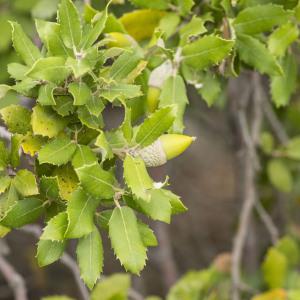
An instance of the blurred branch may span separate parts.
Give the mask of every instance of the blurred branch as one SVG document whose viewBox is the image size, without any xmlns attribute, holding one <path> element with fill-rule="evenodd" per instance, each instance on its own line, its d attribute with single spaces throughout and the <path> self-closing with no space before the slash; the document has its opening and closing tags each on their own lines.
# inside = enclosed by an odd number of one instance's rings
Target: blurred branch
<svg viewBox="0 0 300 300">
<path fill-rule="evenodd" d="M 8 261 L 4 258 L 3 253 L 0 253 L 0 271 L 3 275 L 8 284 L 12 290 L 14 295 L 15 300 L 27 300 L 27 294 L 25 282 L 23 278 L 14 268 Z M 1 249 L 5 246 L 1 244 Z M 2 240 L 1 243 L 5 243 Z"/>
<path fill-rule="evenodd" d="M 82 281 L 80 277 L 80 272 L 76 263 L 72 257 L 68 254 L 64 253 L 62 257 L 60 258 L 60 262 L 68 268 L 72 273 L 75 281 L 81 294 L 83 300 L 88 300 L 89 298 L 89 293 L 86 287 Z M 35 238 L 39 238 L 42 232 L 42 229 L 37 225 L 27 225 L 20 229 L 21 230 L 34 236 Z"/>
<path fill-rule="evenodd" d="M 237 120 L 243 144 L 243 154 L 242 158 L 243 170 L 243 189 L 242 193 L 243 201 L 241 213 L 239 219 L 239 226 L 236 235 L 234 239 L 232 257 L 232 300 L 240 300 L 240 287 L 242 283 L 241 276 L 241 272 L 242 254 L 244 249 L 247 236 L 247 232 L 250 225 L 251 216 L 257 197 L 256 193 L 255 176 L 259 166 L 256 150 L 259 138 L 262 120 L 262 86 L 259 74 L 253 72 L 252 79 L 252 98 L 251 107 L 253 111 L 249 119 L 249 127 L 247 120 L 247 105 L 242 105 L 238 106 L 237 112 Z M 244 97 L 249 97 L 248 90 Z"/>
<path fill-rule="evenodd" d="M 268 102 L 270 101 L 264 101 L 263 109 L 267 120 L 269 123 L 273 132 L 276 136 L 280 143 L 285 144 L 289 141 L 289 138 L 283 126 L 282 125 L 273 109 L 272 105 Z"/>
</svg>

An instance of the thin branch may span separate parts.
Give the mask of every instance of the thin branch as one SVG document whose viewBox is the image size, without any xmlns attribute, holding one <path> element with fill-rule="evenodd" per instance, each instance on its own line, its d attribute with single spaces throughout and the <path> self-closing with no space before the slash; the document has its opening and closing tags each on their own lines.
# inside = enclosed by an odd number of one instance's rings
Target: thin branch
<svg viewBox="0 0 300 300">
<path fill-rule="evenodd" d="M 253 113 L 250 120 L 251 128 L 251 132 L 247 122 L 246 114 L 247 108 L 242 106 L 240 108 L 237 113 L 238 115 L 238 124 L 240 128 L 241 136 L 243 143 L 243 152 L 244 154 L 242 158 L 243 168 L 243 203 L 239 221 L 239 226 L 234 240 L 232 256 L 232 300 L 240 300 L 240 287 L 242 282 L 241 277 L 241 268 L 242 256 L 247 236 L 248 229 L 250 225 L 251 216 L 257 197 L 256 192 L 255 177 L 258 166 L 258 160 L 253 160 L 254 157 L 257 158 L 256 149 L 262 121 L 261 106 L 262 97 L 261 96 L 261 90 L 262 88 L 259 75 L 254 72 L 252 80 L 252 87 L 253 95 L 251 105 L 253 105 Z"/>
<path fill-rule="evenodd" d="M 60 258 L 60 262 L 68 268 L 72 273 L 75 281 L 81 294 L 83 300 L 88 300 L 89 298 L 89 293 L 86 287 L 82 281 L 80 276 L 80 272 L 78 268 L 77 264 L 74 260 L 69 254 L 65 253 L 64 253 L 62 257 Z M 21 230 L 25 232 L 33 235 L 34 237 L 39 238 L 42 232 L 42 229 L 37 225 L 27 225 L 20 229 Z"/>
<path fill-rule="evenodd" d="M 263 109 L 267 120 L 268 121 L 273 132 L 276 136 L 280 143 L 285 144 L 289 141 L 289 138 L 283 126 L 282 125 L 273 109 L 272 105 L 267 101 L 264 101 Z"/>
<path fill-rule="evenodd" d="M 22 276 L 18 273 L 10 263 L 4 258 L 3 253 L 0 253 L 0 271 L 3 275 L 8 284 L 12 290 L 14 295 L 15 300 L 27 300 L 27 293 L 25 281 Z"/>
<path fill-rule="evenodd" d="M 270 216 L 267 212 L 262 205 L 260 201 L 256 201 L 255 203 L 255 207 L 259 215 L 270 235 L 272 243 L 275 244 L 277 243 L 279 237 L 279 233 L 278 230 Z"/>
</svg>

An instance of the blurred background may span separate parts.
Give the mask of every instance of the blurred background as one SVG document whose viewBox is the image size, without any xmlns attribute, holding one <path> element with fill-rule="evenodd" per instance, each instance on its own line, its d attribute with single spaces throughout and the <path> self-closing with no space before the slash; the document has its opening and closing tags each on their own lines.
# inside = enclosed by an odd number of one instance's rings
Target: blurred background
<svg viewBox="0 0 300 300">
<path fill-rule="evenodd" d="M 186 120 L 186 133 L 199 138 L 185 154 L 164 166 L 151 171 L 154 178 L 163 181 L 166 174 L 170 174 L 171 189 L 182 198 L 188 209 L 187 213 L 173 217 L 170 226 L 157 222 L 150 223 L 159 240 L 159 246 L 150 249 L 148 262 L 140 277 L 133 276 L 133 287 L 144 295 L 165 295 L 170 286 L 183 274 L 189 270 L 198 270 L 209 266 L 217 255 L 231 251 L 234 234 L 236 230 L 241 204 L 240 168 L 239 157 L 239 143 L 230 109 L 223 107 L 224 97 L 231 95 L 239 96 L 248 80 L 247 75 L 232 81 L 232 91 L 225 91 L 217 106 L 209 108 L 194 89 L 189 89 L 190 104 L 187 109 Z M 56 294 L 65 294 L 78 299 L 79 295 L 72 275 L 66 267 L 58 262 L 43 269 L 39 268 L 35 259 L 36 239 L 31 235 L 16 230 L 7 236 L 6 241 L 9 248 L 8 259 L 23 276 L 28 287 L 29 299 L 35 300 L 47 295 Z M 38 44 L 33 18 L 53 19 L 56 13 L 58 0 L 0 0 L 0 83 L 9 83 L 10 79 L 6 69 L 8 63 L 19 60 L 11 46 L 11 30 L 7 20 L 17 20 L 31 37 Z M 250 273 L 258 269 L 264 252 L 270 243 L 269 237 L 259 219 L 254 215 L 247 241 L 246 267 Z M 291 211 L 297 203 L 297 193 L 290 195 L 275 192 L 270 188 L 264 188 L 263 192 L 269 211 L 281 231 L 287 217 L 282 207 L 287 205 L 286 198 L 292 198 Z M 108 275 L 122 270 L 110 248 L 109 242 L 105 239 L 105 265 L 104 274 Z M 0 273 L 0 300 L 13 300 L 12 293 Z M 15 94 L 9 93 L 0 103 L 0 107 L 21 101 Z M 295 108 L 291 119 L 299 123 L 300 110 Z M 95 8 L 104 7 L 102 1 L 92 1 Z M 121 13 L 120 6 L 113 6 L 117 15 Z M 74 253 L 75 245 L 69 245 L 69 253 Z M 263 175 L 257 180 L 262 183 L 266 180 Z M 288 116 L 290 112 L 285 110 L 279 113 Z M 122 6 L 122 10 L 130 10 L 129 6 Z M 289 218 L 298 219 L 296 213 Z M 269 197 L 277 201 L 268 202 Z M 118 119 L 118 114 L 112 116 Z M 83 3 L 78 1 L 79 7 Z"/>
</svg>

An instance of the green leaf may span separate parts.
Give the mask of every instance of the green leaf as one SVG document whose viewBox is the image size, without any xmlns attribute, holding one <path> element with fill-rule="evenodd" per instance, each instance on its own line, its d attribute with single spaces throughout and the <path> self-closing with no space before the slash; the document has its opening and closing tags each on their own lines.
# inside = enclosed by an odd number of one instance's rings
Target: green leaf
<svg viewBox="0 0 300 300">
<path fill-rule="evenodd" d="M 122 83 L 116 83 L 111 85 L 104 88 L 100 89 L 101 95 L 104 98 L 111 102 L 112 102 L 118 98 L 122 98 L 129 99 L 138 97 L 142 95 L 141 88 L 139 85 L 128 84 Z"/>
<path fill-rule="evenodd" d="M 85 49 L 91 47 L 97 40 L 105 27 L 108 15 L 107 12 L 107 7 L 106 7 L 105 11 L 98 13 L 94 16 L 92 22 L 93 24 L 86 34 L 83 38 L 82 44 L 82 48 Z"/>
<path fill-rule="evenodd" d="M 99 135 L 97 137 L 95 143 L 96 146 L 100 148 L 102 157 L 102 162 L 107 159 L 111 159 L 115 156 L 114 155 L 110 146 L 108 142 L 104 132 L 102 130 Z"/>
<path fill-rule="evenodd" d="M 298 38 L 299 32 L 298 28 L 295 24 L 291 23 L 287 23 L 285 24 L 284 24 L 273 32 L 270 36 L 268 40 L 268 48 L 271 54 L 275 56 L 284 56 L 285 53 L 290 44 L 292 44 Z"/>
<path fill-rule="evenodd" d="M 71 49 L 77 49 L 77 46 L 81 43 L 82 33 L 80 17 L 76 7 L 71 0 L 62 0 L 59 6 L 58 13 L 58 17 L 60 25 L 60 30 L 61 36 L 66 46 Z"/>
<path fill-rule="evenodd" d="M 6 85 L 4 84 L 0 84 L 0 99 L 1 99 L 6 96 L 7 93 L 12 89 L 11 86 Z"/>
<path fill-rule="evenodd" d="M 174 110 L 173 106 L 167 106 L 169 107 L 164 107 L 156 111 L 147 118 L 139 127 L 136 136 L 136 141 L 139 145 L 144 147 L 149 145 L 159 138 L 163 133 L 167 132 L 172 125 L 175 119 Z"/>
<path fill-rule="evenodd" d="M 300 136 L 296 136 L 289 140 L 289 141 L 285 147 L 284 147 L 283 151 L 286 156 L 291 159 L 300 160 Z"/>
<path fill-rule="evenodd" d="M 229 55 L 235 42 L 228 40 L 226 40 L 216 36 L 209 35 L 199 39 L 192 43 L 185 45 L 182 50 L 182 59 L 184 62 L 192 67 L 200 70 L 216 64 L 220 62 Z"/>
<path fill-rule="evenodd" d="M 109 236 L 111 240 L 112 246 L 117 257 L 125 268 L 127 270 L 135 274 L 139 274 L 142 269 L 144 268 L 147 256 L 146 255 L 146 248 L 143 243 L 138 229 L 137 219 L 132 209 L 128 207 L 118 207 L 114 209 L 114 210 L 109 222 Z"/>
<path fill-rule="evenodd" d="M 27 198 L 22 200 L 15 203 L 9 210 L 2 220 L 0 221 L 1 225 L 12 228 L 18 228 L 30 223 L 32 223 L 38 219 L 44 211 L 43 202 L 38 199 L 34 198 Z"/>
<path fill-rule="evenodd" d="M 158 29 L 162 32 L 164 33 L 164 35 L 166 38 L 167 39 L 173 35 L 175 33 L 180 22 L 180 18 L 177 13 L 173 12 L 170 12 L 166 14 L 160 21 Z"/>
<path fill-rule="evenodd" d="M 240 57 L 242 61 L 256 69 L 261 73 L 265 73 L 269 75 L 282 75 L 282 71 L 280 66 L 275 59 L 268 50 L 263 43 L 262 43 L 257 39 L 250 36 L 244 35 L 239 35 L 237 39 L 237 44 L 236 42 L 238 52 Z"/>
<path fill-rule="evenodd" d="M 30 67 L 17 63 L 10 63 L 9 65 L 8 63 L 7 69 L 8 73 L 12 76 L 11 77 L 17 80 L 22 80 L 25 78 L 25 74 L 28 72 L 29 68 Z M 4 86 L 6 85 L 1 85 Z"/>
<path fill-rule="evenodd" d="M 82 124 L 83 124 L 89 128 L 93 129 L 98 130 L 104 126 L 103 119 L 101 114 L 97 116 L 91 114 L 86 106 L 80 106 L 77 110 L 78 117 Z"/>
<path fill-rule="evenodd" d="M 250 34 L 255 34 L 263 32 L 272 30 L 274 26 L 283 24 L 287 22 L 292 15 L 291 11 L 284 10 L 282 6 L 271 4 L 261 5 L 250 7 L 248 7 L 240 12 L 236 18 L 234 22 L 234 26 L 235 30 L 239 33 Z"/>
<path fill-rule="evenodd" d="M 169 190 L 164 189 L 160 189 L 160 190 L 165 196 L 169 198 L 170 204 L 171 204 L 172 214 L 177 214 L 182 213 L 186 211 L 187 211 L 187 207 L 184 205 L 180 199 L 181 198 Z"/>
<path fill-rule="evenodd" d="M 47 83 L 49 84 L 42 85 L 39 89 L 39 94 L 37 100 L 40 104 L 44 106 L 49 105 L 56 105 L 56 104 L 53 93 L 56 87 L 56 85 L 52 83 Z"/>
<path fill-rule="evenodd" d="M 56 23 L 52 22 L 49 22 L 41 20 L 36 20 L 35 23 L 37 31 L 41 39 L 48 50 L 48 54 L 51 56 L 71 56 L 71 51 L 64 44 L 62 39 L 60 35 L 60 25 Z"/>
<path fill-rule="evenodd" d="M 55 113 L 52 109 L 38 105 L 33 108 L 33 110 L 31 118 L 31 123 L 34 134 L 44 136 L 51 138 L 57 136 L 59 132 L 60 132 L 65 128 L 66 124 L 66 120 L 61 117 Z"/>
<path fill-rule="evenodd" d="M 25 134 L 31 129 L 30 122 L 31 113 L 28 109 L 19 105 L 10 105 L 0 110 L 0 115 L 8 129 L 11 133 L 16 133 Z"/>
<path fill-rule="evenodd" d="M 190 13 L 190 12 L 192 8 L 195 4 L 193 0 L 175 0 L 176 5 L 177 4 L 180 14 L 184 16 Z"/>
<path fill-rule="evenodd" d="M 168 0 L 155 0 L 151 1 L 141 0 L 130 0 L 131 3 L 139 7 L 146 8 L 154 9 L 163 10 L 167 9 L 170 3 L 170 1 Z"/>
<path fill-rule="evenodd" d="M 38 158 L 40 163 L 47 163 L 55 165 L 60 165 L 65 164 L 69 161 L 71 160 L 73 155 L 76 150 L 76 146 L 74 142 L 67 138 L 56 138 L 47 144 L 39 151 Z"/>
<path fill-rule="evenodd" d="M 287 265 L 287 261 L 284 255 L 276 249 L 274 248 L 270 248 L 267 253 L 262 266 L 263 274 L 264 279 L 270 288 L 278 288 L 283 287 L 284 282 L 286 277 Z"/>
<path fill-rule="evenodd" d="M 92 96 L 92 95 L 91 91 L 87 84 L 85 84 L 85 83 L 81 81 L 77 83 L 75 82 L 69 84 L 68 89 L 69 91 L 72 95 L 74 99 L 74 105 L 83 105 L 87 103 L 88 101 Z"/>
<path fill-rule="evenodd" d="M 1 172 L 4 168 L 6 168 L 9 162 L 9 153 L 6 145 L 0 138 L 0 168 Z"/>
<path fill-rule="evenodd" d="M 103 111 L 105 107 L 103 103 L 103 101 L 100 97 L 96 97 L 98 96 L 92 94 L 92 95 L 86 105 L 87 109 L 90 113 L 91 114 L 97 117 L 99 116 L 102 111 Z"/>
<path fill-rule="evenodd" d="M 23 196 L 28 196 L 37 195 L 39 192 L 37 186 L 35 175 L 31 172 L 25 169 L 21 169 L 23 170 L 19 170 L 13 180 L 13 183 L 18 192 Z"/>
<path fill-rule="evenodd" d="M 43 267 L 48 265 L 51 264 L 59 259 L 63 254 L 66 246 L 66 242 L 55 241 L 47 240 L 39 240 L 38 244 L 37 253 L 36 258 L 37 256 L 38 263 L 40 267 Z"/>
<path fill-rule="evenodd" d="M 95 211 L 98 206 L 100 202 L 100 198 L 94 198 L 91 196 L 86 194 L 83 190 L 79 188 L 72 194 L 71 198 L 68 202 L 67 210 L 68 220 L 68 227 L 64 237 L 69 238 L 80 238 L 91 233 L 94 228 L 94 217 Z"/>
<path fill-rule="evenodd" d="M 58 198 L 59 198 L 59 184 L 57 176 L 50 177 L 44 176 L 43 175 L 40 179 L 40 191 L 47 199 L 54 200 Z"/>
<path fill-rule="evenodd" d="M 60 95 L 55 97 L 56 105 L 51 108 L 56 111 L 59 115 L 63 117 L 68 116 L 73 113 L 74 113 L 75 109 L 75 107 L 73 104 L 73 98 L 69 95 Z"/>
<path fill-rule="evenodd" d="M 182 133 L 184 128 L 183 122 L 183 118 L 186 106 L 188 102 L 187 94 L 185 84 L 181 76 L 177 74 L 176 76 L 172 76 L 167 79 L 164 83 L 161 90 L 160 98 L 159 107 L 165 107 L 163 106 L 173 105 L 175 109 L 175 115 L 176 117 L 172 127 L 171 132 L 176 133 Z"/>
<path fill-rule="evenodd" d="M 102 169 L 99 164 L 95 163 L 96 164 L 85 166 L 85 165 L 81 167 L 76 169 L 76 172 L 79 178 L 81 184 L 87 192 L 93 196 L 98 197 L 105 199 L 109 199 L 114 195 L 115 189 L 114 185 L 115 183 L 115 179 L 113 175 L 109 172 Z"/>
<path fill-rule="evenodd" d="M 81 145 L 77 145 L 77 149 L 74 155 L 72 160 L 72 164 L 75 169 L 81 167 L 85 165 L 90 165 L 95 163 L 98 162 L 98 159 L 95 154 L 91 149 L 89 146 Z"/>
<path fill-rule="evenodd" d="M 8 176 L 0 176 L 0 194 L 4 193 L 7 190 L 11 183 L 11 178 Z"/>
<path fill-rule="evenodd" d="M 97 216 L 97 224 L 102 228 L 106 230 L 108 230 L 109 226 L 109 221 L 111 217 L 113 210 L 111 209 L 107 209 L 109 210 L 104 210 L 98 213 Z"/>
<path fill-rule="evenodd" d="M 222 90 L 221 83 L 216 74 L 211 73 L 207 72 L 203 80 L 203 85 L 198 91 L 201 95 L 204 100 L 210 108 L 213 105 L 220 95 Z"/>
<path fill-rule="evenodd" d="M 191 38 L 197 37 L 202 34 L 206 32 L 207 30 L 204 25 L 205 23 L 205 21 L 199 17 L 193 16 L 193 17 L 190 22 L 189 22 L 183 26 L 181 28 L 179 32 L 180 34 L 180 45 L 182 46 L 186 44 L 190 41 Z"/>
<path fill-rule="evenodd" d="M 81 277 L 88 287 L 91 289 L 93 288 L 102 271 L 103 267 L 103 251 L 102 240 L 98 230 L 95 225 L 92 232 L 84 237 L 80 238 L 77 247 L 76 251 L 77 255 L 77 260 L 79 265 Z"/>
<path fill-rule="evenodd" d="M 127 106 L 124 106 L 125 112 L 125 114 L 123 122 L 120 127 L 122 131 L 123 135 L 127 142 L 131 142 L 133 135 L 133 130 L 131 122 L 131 108 L 127 108 Z"/>
<path fill-rule="evenodd" d="M 13 45 L 15 49 L 25 63 L 30 66 L 37 60 L 41 58 L 41 54 L 39 50 L 32 42 L 27 36 L 24 32 L 22 28 L 18 23 L 14 22 L 10 22 L 10 23 L 12 27 L 12 37 Z"/>
<path fill-rule="evenodd" d="M 128 291 L 131 285 L 130 275 L 126 274 L 119 273 L 114 273 L 114 274 L 100 281 L 92 292 L 91 295 L 91 300 L 113 300 L 111 299 L 125 300 L 128 296 Z"/>
<path fill-rule="evenodd" d="M 297 71 L 298 73 L 297 65 L 297 61 L 293 55 L 287 55 L 282 61 L 283 76 L 271 76 L 271 91 L 272 99 L 276 106 L 277 107 L 286 106 L 289 102 L 292 94 L 295 92 L 297 84 Z"/>
<path fill-rule="evenodd" d="M 57 11 L 57 7 L 59 2 L 59 0 L 54 0 L 50 1 L 46 0 L 39 0 L 34 6 L 31 11 L 34 18 L 46 19 L 50 19 L 54 16 Z"/>
<path fill-rule="evenodd" d="M 158 244 L 158 243 L 154 233 L 147 224 L 144 223 L 139 220 L 138 221 L 138 229 L 143 243 L 146 247 L 151 246 L 151 247 L 159 245 Z"/>
<path fill-rule="evenodd" d="M 17 168 L 20 164 L 20 155 L 21 157 L 20 148 L 23 139 L 23 135 L 18 134 L 14 134 L 13 136 L 12 134 L 11 140 L 10 159 L 10 163 L 12 167 Z"/>
<path fill-rule="evenodd" d="M 299 263 L 300 257 L 299 251 L 299 247 L 296 240 L 288 236 L 285 236 L 278 241 L 276 245 L 276 249 L 280 251 L 283 255 L 284 254 L 290 267 L 295 267 Z"/>
<path fill-rule="evenodd" d="M 49 297 L 44 297 L 40 300 L 74 300 L 74 298 L 71 298 L 67 296 L 47 296 Z"/>
<path fill-rule="evenodd" d="M 14 186 L 15 185 L 10 184 L 8 191 L 0 196 L 0 219 L 5 216 L 12 206 L 19 200 L 18 198 L 18 194 Z"/>
<path fill-rule="evenodd" d="M 147 191 L 153 187 L 153 182 L 148 173 L 144 161 L 140 158 L 135 158 L 127 154 L 124 163 L 124 178 L 127 185 L 131 190 L 134 195 L 139 198 L 146 201 L 150 201 L 150 195 Z"/>
<path fill-rule="evenodd" d="M 62 83 L 66 78 L 70 75 L 71 71 L 68 67 L 65 66 L 65 59 L 62 57 L 49 57 L 45 58 L 42 58 L 38 60 L 33 64 L 31 68 L 26 74 L 26 76 L 30 76 L 29 77 L 34 79 L 52 82 L 58 84 Z"/>
<path fill-rule="evenodd" d="M 64 240 L 65 231 L 66 231 L 68 224 L 68 220 L 67 213 L 65 212 L 61 212 L 55 216 L 48 222 L 46 227 L 44 229 L 42 234 L 40 238 L 41 240 L 62 241 Z"/>
</svg>

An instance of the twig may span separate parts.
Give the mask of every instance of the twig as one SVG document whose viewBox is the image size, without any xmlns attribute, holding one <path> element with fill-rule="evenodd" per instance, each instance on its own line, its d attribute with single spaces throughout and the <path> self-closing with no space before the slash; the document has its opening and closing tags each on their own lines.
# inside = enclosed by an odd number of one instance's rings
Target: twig
<svg viewBox="0 0 300 300">
<path fill-rule="evenodd" d="M 264 103 L 263 107 L 264 113 L 270 125 L 273 132 L 276 136 L 280 143 L 285 144 L 289 141 L 289 138 L 286 132 L 281 123 L 278 119 L 276 114 L 273 109 L 272 105 L 267 101 L 264 101 Z"/>
<path fill-rule="evenodd" d="M 260 112 L 262 99 L 261 96 L 260 91 L 256 91 L 262 88 L 259 75 L 254 72 L 252 80 L 253 85 L 252 90 L 254 91 L 252 99 L 253 111 L 250 122 L 251 126 L 251 131 L 249 131 L 249 127 L 246 120 L 246 107 L 241 107 L 238 112 L 238 123 L 240 127 L 241 137 L 243 141 L 244 155 L 242 159 L 243 163 L 243 200 L 242 210 L 240 215 L 239 226 L 234 240 L 232 258 L 232 300 L 240 300 L 241 270 L 242 255 L 246 241 L 247 233 L 250 224 L 251 214 L 257 198 L 256 192 L 255 177 L 258 165 L 258 161 L 254 161 L 253 158 L 257 157 L 256 150 L 257 142 L 260 130 L 262 115 Z"/>
<path fill-rule="evenodd" d="M 27 294 L 25 282 L 23 278 L 14 268 L 8 261 L 4 258 L 3 253 L 0 253 L 0 271 L 3 275 L 8 284 L 12 290 L 14 295 L 15 300 L 27 300 Z"/>
<path fill-rule="evenodd" d="M 88 300 L 89 298 L 89 293 L 86 287 L 82 281 L 80 277 L 80 272 L 76 263 L 72 257 L 68 254 L 64 253 L 62 257 L 60 258 L 60 262 L 64 265 L 72 272 L 74 279 L 76 282 L 79 290 L 81 294 L 83 300 Z M 20 229 L 21 230 L 25 232 L 33 235 L 34 237 L 39 238 L 42 232 L 42 229 L 37 225 L 27 225 Z"/>
<path fill-rule="evenodd" d="M 279 233 L 278 230 L 273 221 L 262 205 L 260 201 L 256 201 L 255 203 L 255 207 L 261 219 L 264 223 L 270 235 L 272 243 L 275 244 L 277 243 L 279 237 Z"/>
</svg>

